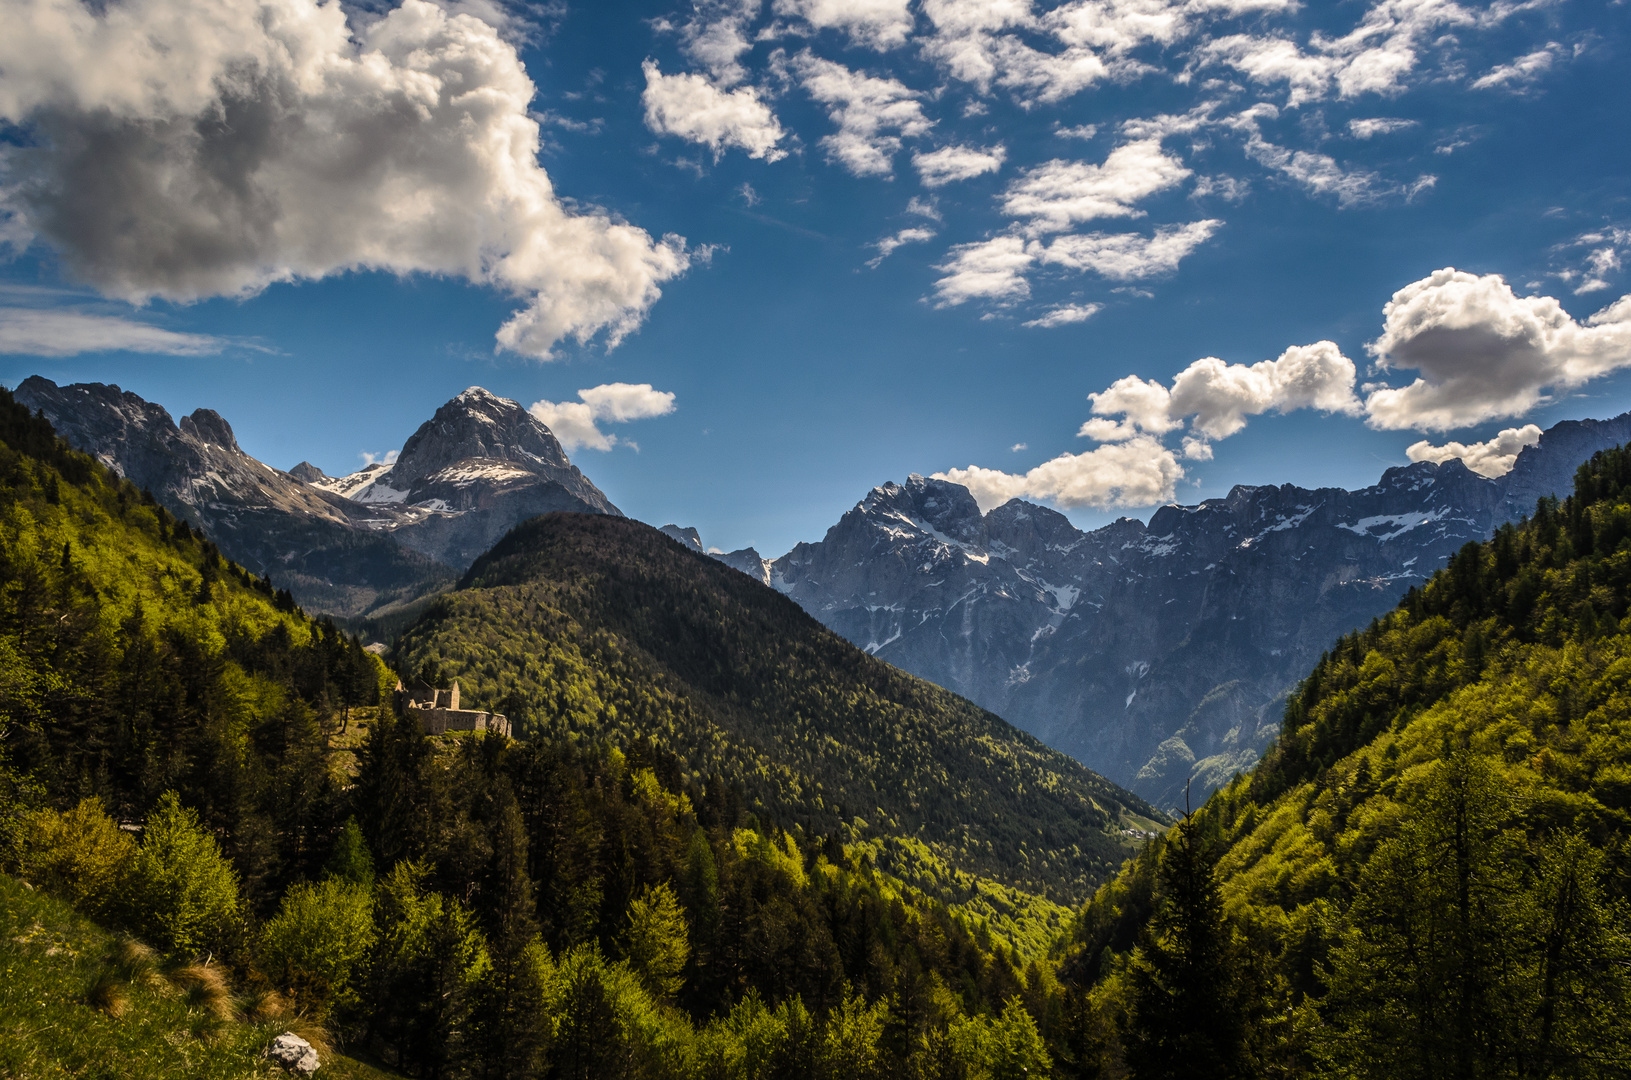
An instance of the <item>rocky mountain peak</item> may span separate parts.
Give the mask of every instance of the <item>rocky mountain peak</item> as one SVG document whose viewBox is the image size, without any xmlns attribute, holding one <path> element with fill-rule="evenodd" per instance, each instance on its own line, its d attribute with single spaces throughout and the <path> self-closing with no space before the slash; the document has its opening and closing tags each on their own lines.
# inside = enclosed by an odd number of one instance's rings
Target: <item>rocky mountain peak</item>
<svg viewBox="0 0 1631 1080">
<path fill-rule="evenodd" d="M 314 484 L 330 479 L 320 468 L 306 461 L 302 461 L 288 471 L 289 475 L 303 483 Z"/>
<path fill-rule="evenodd" d="M 213 447 L 232 452 L 240 452 L 235 436 L 228 422 L 218 413 L 213 410 L 200 408 L 180 421 L 179 428 L 182 434 L 193 439 L 205 447 Z"/>
<path fill-rule="evenodd" d="M 706 553 L 697 529 L 693 527 L 681 527 L 671 523 L 660 527 L 659 531 L 688 548 L 699 553 Z"/>
<path fill-rule="evenodd" d="M 905 484 L 889 482 L 874 488 L 856 509 L 863 517 L 930 530 L 961 542 L 975 541 L 983 535 L 982 516 L 977 504 L 966 487 L 912 473 Z"/>
<path fill-rule="evenodd" d="M 464 460 L 509 461 L 529 470 L 564 470 L 573 468 L 563 448 L 550 430 L 530 415 L 518 402 L 495 395 L 479 387 L 471 387 L 446 403 L 406 441 L 392 471 L 392 487 L 404 491 Z"/>
</svg>

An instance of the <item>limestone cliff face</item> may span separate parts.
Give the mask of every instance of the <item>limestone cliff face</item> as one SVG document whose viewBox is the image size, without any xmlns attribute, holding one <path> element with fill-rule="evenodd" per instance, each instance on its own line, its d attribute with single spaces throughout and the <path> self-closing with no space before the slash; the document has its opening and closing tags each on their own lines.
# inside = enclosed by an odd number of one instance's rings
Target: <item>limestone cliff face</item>
<svg viewBox="0 0 1631 1080">
<path fill-rule="evenodd" d="M 847 639 L 909 672 L 961 693 L 1160 806 L 1179 806 L 1192 778 L 1197 798 L 1254 760 L 1276 732 L 1284 696 L 1335 638 L 1386 611 L 1457 549 L 1530 510 L 1540 494 L 1568 493 L 1575 468 L 1594 451 L 1631 440 L 1631 413 L 1617 419 L 1558 424 L 1500 480 L 1480 478 L 1457 461 L 1389 469 L 1375 486 L 1359 490 L 1239 486 L 1222 499 L 1159 509 L 1146 525 L 1130 518 L 1084 533 L 1055 511 L 1015 500 L 982 515 L 966 488 L 916 476 L 875 489 L 815 544 L 802 544 L 769 566 L 773 584 Z"/>
<path fill-rule="evenodd" d="M 517 403 L 473 387 L 444 405 L 410 437 L 393 465 L 376 465 L 346 477 L 332 478 L 305 461 L 287 473 L 263 464 L 240 449 L 227 421 L 211 410 L 198 410 L 176 424 L 164 409 L 116 386 L 85 384 L 61 387 L 37 376 L 24 381 L 15 392 L 20 403 L 43 412 L 64 438 L 152 492 L 171 509 L 206 531 L 227 556 L 291 589 L 307 609 L 345 615 L 367 613 L 445 585 L 519 521 L 554 510 L 619 514 L 615 506 L 570 462 L 555 436 Z"/>
</svg>

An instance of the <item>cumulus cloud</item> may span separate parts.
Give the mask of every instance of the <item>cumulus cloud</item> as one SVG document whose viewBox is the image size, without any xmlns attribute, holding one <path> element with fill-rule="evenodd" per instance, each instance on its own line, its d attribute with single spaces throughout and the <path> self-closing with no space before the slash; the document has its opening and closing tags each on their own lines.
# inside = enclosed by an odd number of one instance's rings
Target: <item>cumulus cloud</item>
<svg viewBox="0 0 1631 1080">
<path fill-rule="evenodd" d="M 1183 456 L 1191 460 L 1210 460 L 1214 441 L 1239 432 L 1252 415 L 1308 409 L 1352 415 L 1362 410 L 1353 392 L 1355 365 L 1329 340 L 1285 350 L 1278 358 L 1251 365 L 1228 364 L 1214 357 L 1197 360 L 1174 378 L 1171 386 L 1130 374 L 1090 397 L 1092 416 L 1077 433 L 1102 444 L 1090 451 L 1059 456 L 1021 475 L 972 465 L 935 475 L 967 486 L 984 511 L 1015 497 L 1042 499 L 1063 507 L 1147 506 L 1169 501 L 1186 473 L 1177 453 L 1163 439 L 1180 431 Z"/>
<path fill-rule="evenodd" d="M 1411 462 L 1429 461 L 1439 463 L 1458 458 L 1473 472 L 1492 478 L 1504 475 L 1512 469 L 1519 454 L 1524 448 L 1538 444 L 1543 432 L 1537 425 L 1529 424 L 1519 428 L 1502 429 L 1493 439 L 1468 445 L 1458 442 L 1450 442 L 1442 446 L 1435 446 L 1424 440 L 1408 446 L 1406 453 Z"/>
<path fill-rule="evenodd" d="M 1079 223 L 1101 218 L 1144 216 L 1134 204 L 1152 195 L 1174 187 L 1191 174 L 1178 158 L 1165 154 L 1157 138 L 1128 142 L 1114 149 L 1102 164 L 1055 159 L 1027 171 L 1010 183 L 1001 200 L 1002 211 L 1013 217 L 1027 220 L 1027 231 L 1033 235 L 1066 230 Z"/>
<path fill-rule="evenodd" d="M 1276 359 L 1249 365 L 1228 364 L 1214 356 L 1197 360 L 1175 376 L 1170 387 L 1129 374 L 1105 390 L 1089 395 L 1093 417 L 1084 423 L 1077 434 L 1103 442 L 1117 442 L 1144 436 L 1162 436 L 1186 427 L 1185 456 L 1195 459 L 1211 459 L 1210 443 L 1237 433 L 1246 426 L 1248 417 L 1272 411 L 1288 413 L 1302 408 L 1357 416 L 1363 409 L 1354 394 L 1355 366 L 1331 341 L 1288 348 Z"/>
<path fill-rule="evenodd" d="M 1085 304 L 1067 304 L 1052 309 L 1037 318 L 1022 323 L 1025 327 L 1036 328 L 1048 328 L 1084 322 L 1103 309 L 1099 303 L 1087 303 Z M 1024 448 L 1022 443 L 1019 448 Z"/>
<path fill-rule="evenodd" d="M 908 42 L 914 21 L 906 0 L 776 0 L 775 10 L 778 14 L 800 18 L 816 29 L 838 29 L 846 32 L 855 44 L 882 51 L 898 47 Z"/>
<path fill-rule="evenodd" d="M 705 68 L 719 85 L 727 87 L 745 80 L 747 73 L 740 59 L 754 46 L 748 32 L 752 22 L 760 14 L 761 0 L 694 0 L 692 16 L 681 30 L 682 49 L 689 59 Z"/>
<path fill-rule="evenodd" d="M 1197 49 L 1194 60 L 1201 65 L 1212 63 L 1230 66 L 1261 86 L 1282 83 L 1288 87 L 1287 105 L 1293 107 L 1334 94 L 1347 100 L 1364 94 L 1393 95 L 1402 91 L 1411 75 L 1419 69 L 1422 53 L 1440 44 L 1453 44 L 1455 28 L 1492 27 L 1531 5 L 1520 3 L 1496 3 L 1478 11 L 1451 0 L 1381 0 L 1369 8 L 1356 28 L 1337 38 L 1314 33 L 1306 49 L 1285 36 L 1238 34 L 1218 38 Z"/>
<path fill-rule="evenodd" d="M 716 161 L 729 146 L 745 150 L 749 157 L 775 162 L 787 154 L 777 146 L 785 134 L 771 109 L 752 86 L 723 90 L 705 76 L 694 73 L 663 75 L 655 61 L 648 59 L 641 65 L 648 83 L 642 95 L 646 126 L 655 133 L 675 135 L 713 150 Z"/>
<path fill-rule="evenodd" d="M 220 353 L 234 343 L 218 337 L 173 331 L 125 318 L 71 310 L 0 307 L 0 353 L 55 357 L 71 356 L 84 353 L 121 351 L 184 356 L 200 356 Z"/>
<path fill-rule="evenodd" d="M 1407 386 L 1373 388 L 1365 401 L 1369 424 L 1375 428 L 1447 431 L 1493 419 L 1518 416 L 1544 401 L 1549 388 L 1573 388 L 1605 373 L 1631 365 L 1631 296 L 1625 296 L 1580 324 L 1552 296 L 1518 297 L 1499 274 L 1475 275 L 1446 267 L 1396 292 L 1384 308 L 1384 333 L 1368 347 L 1384 371 L 1415 370 L 1419 376 Z"/>
<path fill-rule="evenodd" d="M 1027 276 L 1039 266 L 1094 273 L 1115 281 L 1141 280 L 1174 271 L 1182 259 L 1211 237 L 1223 222 L 1211 219 L 1185 224 L 1158 227 L 1152 237 L 1134 233 L 1111 234 L 1099 232 L 1059 236 L 1047 243 L 1010 233 L 979 242 L 954 246 L 945 261 L 935 267 L 945 275 L 935 282 L 939 307 L 955 306 L 971 300 L 1013 302 L 1031 295 Z M 1025 325 L 1058 325 L 1044 321 L 1032 321 Z"/>
<path fill-rule="evenodd" d="M 954 145 L 930 152 L 913 154 L 913 163 L 924 185 L 931 188 L 936 188 L 955 182 L 969 179 L 987 173 L 997 172 L 1006 158 L 1006 147 L 999 145 L 983 148 Z"/>
<path fill-rule="evenodd" d="M 935 267 L 945 275 L 933 284 L 938 297 L 937 307 L 956 306 L 971 300 L 1007 302 L 1029 297 L 1030 288 L 1025 276 L 1034 261 L 1033 255 L 1026 250 L 1026 241 L 1020 236 L 1004 235 L 986 240 L 954 246 L 945 261 Z"/>
<path fill-rule="evenodd" d="M 885 259 L 900 247 L 908 244 L 928 241 L 937 235 L 935 230 L 922 227 L 906 227 L 891 235 L 878 240 L 872 245 L 878 252 L 877 256 L 867 262 L 868 266 L 875 269 Z"/>
<path fill-rule="evenodd" d="M 1020 475 L 973 465 L 934 474 L 935 478 L 966 486 L 984 512 L 1015 498 L 1044 500 L 1064 508 L 1096 508 L 1149 506 L 1171 501 L 1184 471 L 1173 452 L 1152 437 L 1140 436 L 1121 442 L 1102 445 L 1084 453 L 1060 455 Z"/>
<path fill-rule="evenodd" d="M 601 432 L 598 423 L 621 423 L 670 414 L 675 410 L 675 395 L 671 392 L 655 391 L 651 384 L 612 383 L 578 391 L 580 401 L 559 403 L 543 400 L 534 403 L 528 410 L 532 416 L 551 430 L 569 452 L 584 448 L 607 451 L 619 442 L 618 435 Z"/>
<path fill-rule="evenodd" d="M 1034 254 L 1040 262 L 1080 270 L 1089 270 L 1109 279 L 1119 281 L 1139 280 L 1171 272 L 1196 248 L 1207 241 L 1224 222 L 1216 219 L 1207 219 L 1186 224 L 1161 226 L 1149 237 L 1136 233 L 1095 233 L 1060 236 L 1045 246 L 1036 245 Z"/>
<path fill-rule="evenodd" d="M 927 133 L 934 123 L 924 115 L 919 94 L 896 80 L 870 76 L 814 55 L 805 50 L 793 62 L 804 90 L 815 100 L 827 106 L 829 117 L 840 130 L 820 140 L 829 158 L 857 176 L 888 176 L 893 174 L 892 156 L 900 149 L 903 137 L 916 137 Z"/>
<path fill-rule="evenodd" d="M 610 346 L 638 327 L 666 281 L 686 271 L 691 255 L 677 236 L 659 240 L 601 210 L 563 202 L 537 159 L 541 129 L 528 110 L 535 91 L 513 44 L 487 22 L 419 0 L 352 24 L 344 6 L 315 0 L 131 0 L 120 4 L 33 1 L 11 4 L 0 44 L 0 119 L 30 133 L 24 145 L 8 148 L 0 178 L 0 216 L 9 216 L 8 231 L 45 238 L 77 277 L 111 296 L 133 301 L 250 295 L 278 281 L 313 280 L 356 269 L 458 275 L 525 299 L 496 337 L 503 348 L 545 359 L 563 338 L 583 343 L 601 334 Z"/>
</svg>

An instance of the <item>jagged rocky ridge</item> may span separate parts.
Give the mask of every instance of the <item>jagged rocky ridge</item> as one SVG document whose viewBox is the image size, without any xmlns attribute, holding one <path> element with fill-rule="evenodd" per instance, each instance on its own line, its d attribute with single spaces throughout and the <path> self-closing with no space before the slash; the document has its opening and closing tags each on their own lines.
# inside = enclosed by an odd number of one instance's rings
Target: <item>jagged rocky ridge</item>
<svg viewBox="0 0 1631 1080">
<path fill-rule="evenodd" d="M 474 386 L 444 405 L 408 439 L 392 465 L 375 465 L 347 477 L 331 478 L 306 461 L 283 473 L 244 453 L 221 415 L 203 408 L 175 423 L 166 410 L 116 386 L 89 383 L 63 386 L 34 375 L 16 388 L 17 401 L 43 413 L 64 438 L 138 484 L 207 533 L 229 558 L 288 587 L 306 608 L 345 616 L 379 612 L 447 585 L 514 525 L 537 514 L 558 510 L 621 514 L 570 461 L 554 435 L 517 403 Z"/>
<path fill-rule="evenodd" d="M 1337 637 L 1386 611 L 1466 542 L 1486 539 L 1497 525 L 1532 511 L 1537 498 L 1569 489 L 1575 469 L 1595 451 L 1631 440 L 1631 413 L 1609 421 L 1570 421 L 1555 426 L 1500 479 L 1481 478 L 1456 461 L 1388 469 L 1376 485 L 1360 490 L 1236 486 L 1225 498 L 1157 510 L 1147 525 L 1130 518 L 1084 533 L 1057 512 L 1016 499 L 983 515 L 965 487 L 920 476 L 876 488 L 817 543 L 801 544 L 768 566 L 772 584 L 842 636 L 885 660 L 975 701 L 1161 807 L 1181 806 L 1191 779 L 1196 800 L 1256 758 L 1277 730 L 1284 695 Z"/>
<path fill-rule="evenodd" d="M 765 560 L 754 548 L 749 547 L 730 552 L 706 549 L 696 528 L 667 524 L 658 530 L 690 550 L 707 555 L 767 585 L 771 584 L 770 560 Z"/>
</svg>

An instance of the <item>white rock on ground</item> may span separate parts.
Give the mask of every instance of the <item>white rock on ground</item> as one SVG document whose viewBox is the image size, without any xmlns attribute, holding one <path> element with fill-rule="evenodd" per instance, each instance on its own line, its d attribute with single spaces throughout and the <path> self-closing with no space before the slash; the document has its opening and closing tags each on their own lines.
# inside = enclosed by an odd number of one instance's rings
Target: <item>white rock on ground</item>
<svg viewBox="0 0 1631 1080">
<path fill-rule="evenodd" d="M 266 1053 L 268 1058 L 288 1071 L 301 1076 L 308 1076 L 319 1068 L 319 1058 L 315 1049 L 305 1040 L 291 1033 L 287 1032 L 275 1038 Z"/>
</svg>

